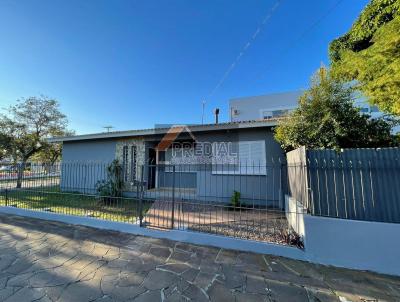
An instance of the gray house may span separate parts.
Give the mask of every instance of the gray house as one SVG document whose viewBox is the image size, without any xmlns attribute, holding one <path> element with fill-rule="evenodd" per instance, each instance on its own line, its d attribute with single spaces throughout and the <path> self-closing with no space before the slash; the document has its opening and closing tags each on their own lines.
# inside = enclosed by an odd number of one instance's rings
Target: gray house
<svg viewBox="0 0 400 302">
<path fill-rule="evenodd" d="M 277 123 L 276 119 L 236 122 L 202 125 L 166 127 L 150 129 L 122 131 L 54 138 L 50 141 L 63 143 L 62 165 L 60 185 L 64 191 L 95 192 L 96 183 L 106 177 L 106 165 L 116 158 L 123 166 L 124 195 L 133 196 L 138 193 L 138 184 L 144 184 L 146 197 L 155 199 L 170 198 L 209 202 L 229 202 L 234 191 L 240 192 L 242 200 L 256 204 L 264 204 L 282 206 L 282 186 L 283 172 L 279 161 L 285 158 L 283 151 L 273 137 L 272 129 Z"/>
</svg>

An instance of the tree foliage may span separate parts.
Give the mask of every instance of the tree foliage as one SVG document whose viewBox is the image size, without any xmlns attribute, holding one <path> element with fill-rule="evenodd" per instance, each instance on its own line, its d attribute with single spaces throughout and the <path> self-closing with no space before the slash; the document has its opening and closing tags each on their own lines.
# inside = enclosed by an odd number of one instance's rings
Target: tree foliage
<svg viewBox="0 0 400 302">
<path fill-rule="evenodd" d="M 275 130 L 275 137 L 286 151 L 302 146 L 313 149 L 329 148 L 337 149 L 344 148 L 375 147 L 389 146 L 395 144 L 394 138 L 391 134 L 392 124 L 386 120 L 382 119 L 371 119 L 369 115 L 361 114 L 359 108 L 354 106 L 354 95 L 352 87 L 345 85 L 331 77 L 326 68 L 320 68 L 312 78 L 311 87 L 299 98 L 299 106 L 286 119 L 282 120 Z"/>
<path fill-rule="evenodd" d="M 6 152 L 7 156 L 12 158 L 14 162 L 22 162 L 24 163 L 36 153 L 47 148 L 50 149 L 51 147 L 47 141 L 47 138 L 67 132 L 67 120 L 65 115 L 60 112 L 58 101 L 42 96 L 19 100 L 16 105 L 10 106 L 7 111 L 8 114 L 2 114 L 0 117 L 0 132 L 1 136 L 8 139 L 2 139 L 1 148 Z"/>
<path fill-rule="evenodd" d="M 372 104 L 377 105 L 381 110 L 391 114 L 400 115 L 400 0 L 372 0 L 363 11 L 351 28 L 348 33 L 331 42 L 329 49 L 330 58 L 332 62 L 331 68 L 333 76 L 337 79 L 344 81 L 356 80 L 356 88 L 360 89 L 368 98 Z"/>
<path fill-rule="evenodd" d="M 57 161 L 61 159 L 62 153 L 62 143 L 50 143 L 47 142 L 43 143 L 42 148 L 30 158 L 32 160 L 37 162 L 46 163 L 51 165 L 55 163 Z M 52 136 L 60 137 L 61 136 L 71 136 L 75 134 L 75 132 L 71 130 L 60 130 L 52 134 Z"/>
<path fill-rule="evenodd" d="M 10 148 L 12 138 L 8 135 L 4 133 L 0 132 L 0 162 L 8 156 L 8 151 Z"/>
</svg>

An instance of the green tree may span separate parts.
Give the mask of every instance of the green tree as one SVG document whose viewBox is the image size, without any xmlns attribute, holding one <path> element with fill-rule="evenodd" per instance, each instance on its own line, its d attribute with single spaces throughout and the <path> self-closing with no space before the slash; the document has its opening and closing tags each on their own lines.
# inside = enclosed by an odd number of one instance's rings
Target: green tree
<svg viewBox="0 0 400 302">
<path fill-rule="evenodd" d="M 23 173 L 26 163 L 33 155 L 41 150 L 48 145 L 47 139 L 55 134 L 66 131 L 67 123 L 66 116 L 60 112 L 58 101 L 42 96 L 40 97 L 31 97 L 26 99 L 18 100 L 17 104 L 9 107 L 6 114 L 0 115 L 0 131 L 4 137 L 10 138 L 9 142 L 0 147 L 6 151 L 8 156 L 12 158 L 14 162 L 19 164 L 17 184 L 17 187 L 21 187 Z"/>
<path fill-rule="evenodd" d="M 1 161 L 7 158 L 9 152 L 12 139 L 11 137 L 4 133 L 0 132 L 0 161 Z"/>
<path fill-rule="evenodd" d="M 44 141 L 42 145 L 42 148 L 30 158 L 31 160 L 47 164 L 52 165 L 57 161 L 61 159 L 62 151 L 62 143 L 49 143 L 45 141 Z M 52 134 L 52 136 L 58 136 L 56 137 L 65 136 L 70 136 L 75 134 L 75 132 L 70 130 L 59 130 Z"/>
<path fill-rule="evenodd" d="M 332 75 L 337 79 L 343 81 L 350 81 L 355 80 L 355 87 L 361 91 L 367 96 L 370 102 L 378 106 L 382 111 L 396 115 L 400 115 L 400 0 L 372 0 L 366 7 L 347 33 L 331 42 L 329 49 Z"/>
<path fill-rule="evenodd" d="M 282 120 L 275 130 L 275 137 L 280 143 L 283 148 L 287 151 L 303 146 L 313 149 L 329 148 L 334 149 L 344 148 L 375 147 L 389 146 L 395 143 L 394 137 L 391 134 L 392 124 L 386 120 L 382 119 L 371 119 L 369 115 L 361 114 L 359 108 L 354 106 L 354 95 L 353 90 L 349 85 L 345 85 L 330 76 L 327 69 L 321 67 L 312 78 L 311 87 L 299 98 L 299 107 L 292 112 L 286 119 Z"/>
</svg>

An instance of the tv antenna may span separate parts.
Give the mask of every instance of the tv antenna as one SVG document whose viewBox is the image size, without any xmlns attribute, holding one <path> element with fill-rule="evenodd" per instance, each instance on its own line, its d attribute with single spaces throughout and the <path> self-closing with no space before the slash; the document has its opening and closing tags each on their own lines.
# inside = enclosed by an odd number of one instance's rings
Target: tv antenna
<svg viewBox="0 0 400 302">
<path fill-rule="evenodd" d="M 204 116 L 205 110 L 206 100 L 202 100 L 202 113 L 201 124 L 204 124 Z"/>
<path fill-rule="evenodd" d="M 104 130 L 105 128 L 107 132 L 111 132 L 109 131 L 114 128 L 113 126 L 109 125 L 105 126 L 103 126 Z"/>
</svg>

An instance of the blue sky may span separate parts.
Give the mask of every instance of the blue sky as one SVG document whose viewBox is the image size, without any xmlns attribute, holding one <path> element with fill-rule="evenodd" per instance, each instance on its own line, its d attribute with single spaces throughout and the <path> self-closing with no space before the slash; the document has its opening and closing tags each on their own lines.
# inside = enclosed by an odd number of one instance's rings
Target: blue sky
<svg viewBox="0 0 400 302">
<path fill-rule="evenodd" d="M 228 120 L 228 100 L 235 97 L 257 95 L 306 88 L 312 73 L 323 63 L 328 64 L 328 45 L 331 40 L 347 31 L 368 0 L 343 0 L 337 5 L 338 0 L 310 1 L 283 0 L 274 11 L 259 33 L 224 82 L 213 95 L 209 95 L 275 4 L 277 0 L 262 0 L 234 1 L 228 0 L 128 1 L 24 1 L 2 0 L 0 6 L 0 104 L 3 109 L 19 98 L 42 94 L 58 99 L 62 110 L 70 119 L 70 128 L 80 133 L 101 132 L 104 125 L 112 125 L 118 130 L 152 127 L 161 123 L 198 123 L 201 119 L 201 100 L 207 99 L 206 112 L 206 121 L 212 122 L 212 109 L 218 106 L 221 110 L 221 120 Z"/>
</svg>

